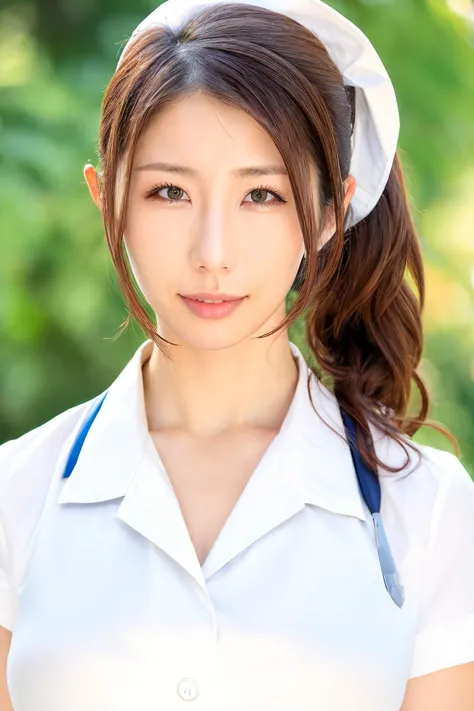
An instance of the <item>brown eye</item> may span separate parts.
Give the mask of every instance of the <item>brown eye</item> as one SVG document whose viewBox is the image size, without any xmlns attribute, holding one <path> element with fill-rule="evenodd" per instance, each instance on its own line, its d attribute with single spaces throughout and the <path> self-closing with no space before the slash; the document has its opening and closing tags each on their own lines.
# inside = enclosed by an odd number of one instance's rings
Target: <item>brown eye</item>
<svg viewBox="0 0 474 711">
<path fill-rule="evenodd" d="M 265 186 L 260 186 L 248 192 L 246 197 L 250 197 L 250 200 L 244 200 L 247 204 L 251 203 L 257 206 L 266 208 L 285 204 L 286 200 L 280 192 L 272 188 Z M 273 199 L 268 199 L 270 197 Z"/>
<path fill-rule="evenodd" d="M 147 193 L 146 197 L 153 200 L 161 200 L 168 203 L 184 201 L 182 199 L 183 195 L 186 195 L 185 191 L 173 184 L 167 183 L 155 186 Z M 164 195 L 160 195 L 161 191 L 165 193 Z"/>
<path fill-rule="evenodd" d="M 183 196 L 184 192 L 183 190 L 175 186 L 174 186 L 167 188 L 167 197 L 172 200 L 178 200 Z"/>
<path fill-rule="evenodd" d="M 250 195 L 252 196 L 252 200 L 255 202 L 265 202 L 267 198 L 269 193 L 265 190 L 256 189 L 252 191 L 251 191 Z"/>
</svg>

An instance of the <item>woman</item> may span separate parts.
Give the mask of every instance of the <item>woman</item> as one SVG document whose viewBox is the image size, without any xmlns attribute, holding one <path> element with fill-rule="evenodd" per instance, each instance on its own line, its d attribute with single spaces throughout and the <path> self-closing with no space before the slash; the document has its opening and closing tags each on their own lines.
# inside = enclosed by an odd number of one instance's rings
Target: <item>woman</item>
<svg viewBox="0 0 474 711">
<path fill-rule="evenodd" d="M 422 347 L 423 272 L 418 241 L 408 205 L 396 146 L 400 124 L 392 84 L 374 48 L 360 30 L 328 6 L 314 0 L 260 0 L 253 4 L 169 0 L 141 23 L 128 42 L 104 96 L 99 137 L 100 173 L 88 164 L 84 172 L 92 198 L 101 212 L 111 253 L 129 309 L 149 336 L 108 390 L 0 448 L 0 518 L 2 525 L 0 621 L 2 626 L 4 707 L 22 711 L 177 709 L 186 701 L 201 709 L 417 711 L 467 711 L 474 706 L 474 484 L 455 455 L 410 441 L 427 417 L 428 394 L 417 371 Z M 288 337 L 288 326 L 302 313 L 306 316 L 306 339 L 317 364 L 311 367 Z M 412 378 L 421 393 L 420 413 L 410 419 L 406 411 Z M 292 287 L 300 293 L 288 315 L 286 298 Z M 404 277 L 409 269 L 421 298 L 417 300 Z M 157 317 L 154 325 L 139 291 Z"/>
</svg>

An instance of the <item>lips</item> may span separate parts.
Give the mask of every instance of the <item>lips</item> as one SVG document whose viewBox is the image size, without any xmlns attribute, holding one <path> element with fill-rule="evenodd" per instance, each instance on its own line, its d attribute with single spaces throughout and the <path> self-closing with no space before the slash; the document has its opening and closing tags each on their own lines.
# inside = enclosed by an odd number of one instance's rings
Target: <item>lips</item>
<svg viewBox="0 0 474 711">
<path fill-rule="evenodd" d="M 189 297 L 181 296 L 182 300 L 195 315 L 203 319 L 221 319 L 231 314 L 247 297 L 237 298 L 233 297 L 230 299 L 223 300 L 219 303 L 208 303 L 201 298 L 193 298 L 197 295 L 193 295 L 193 297 Z"/>
<path fill-rule="evenodd" d="M 195 300 L 202 302 L 217 302 L 238 301 L 245 297 L 243 297 L 221 293 L 216 293 L 200 292 L 200 293 L 181 295 L 184 298 Z"/>
</svg>

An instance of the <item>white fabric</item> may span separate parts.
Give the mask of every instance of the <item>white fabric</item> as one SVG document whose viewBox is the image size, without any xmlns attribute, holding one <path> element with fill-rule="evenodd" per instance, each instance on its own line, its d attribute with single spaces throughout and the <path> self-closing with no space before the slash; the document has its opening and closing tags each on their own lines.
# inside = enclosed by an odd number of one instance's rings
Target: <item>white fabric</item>
<svg viewBox="0 0 474 711">
<path fill-rule="evenodd" d="M 345 85 L 356 87 L 356 105 L 350 173 L 356 178 L 357 186 L 351 202 L 353 216 L 347 227 L 353 226 L 369 214 L 378 202 L 387 183 L 395 155 L 400 129 L 400 116 L 394 87 L 386 69 L 370 40 L 358 27 L 337 11 L 320 0 L 231 0 L 239 4 L 251 4 L 289 16 L 312 31 L 326 47 L 332 59 L 343 75 Z M 176 29 L 194 12 L 222 2 L 222 0 L 168 0 L 161 4 L 142 20 L 132 33 L 119 58 L 118 67 L 127 49 L 138 33 L 156 24 L 165 25 Z"/>
<path fill-rule="evenodd" d="M 424 459 L 418 470 L 392 475 L 381 469 L 382 517 L 406 594 L 405 606 L 397 608 L 385 589 L 376 552 L 372 520 L 360 494 L 342 424 L 336 398 L 313 377 L 310 384 L 316 415 L 307 392 L 308 368 L 297 346 L 289 343 L 299 367 L 298 387 L 281 429 L 261 459 L 204 564 L 200 566 L 173 489 L 147 427 L 141 369 L 154 344 L 146 340 L 115 381 L 87 437 L 77 465 L 69 479 L 61 479 L 63 465 L 89 402 L 67 410 L 42 426 L 0 447 L 0 519 L 6 540 L 0 548 L 0 623 L 13 630 L 7 675 L 14 711 L 148 711 L 180 709 L 185 701 L 204 711 L 340 711 L 344 709 L 399 711 L 408 678 L 474 660 L 474 484 L 456 456 L 423 446 Z M 377 450 L 391 465 L 401 457 L 399 449 L 374 431 Z"/>
</svg>

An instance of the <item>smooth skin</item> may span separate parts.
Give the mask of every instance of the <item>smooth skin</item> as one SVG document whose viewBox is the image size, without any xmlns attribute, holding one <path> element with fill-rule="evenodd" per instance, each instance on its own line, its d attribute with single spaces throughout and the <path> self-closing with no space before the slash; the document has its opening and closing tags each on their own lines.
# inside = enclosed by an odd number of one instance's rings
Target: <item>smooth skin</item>
<svg viewBox="0 0 474 711">
<path fill-rule="evenodd" d="M 198 92 L 165 108 L 142 134 L 135 154 L 124 238 L 137 281 L 157 316 L 159 334 L 181 347 L 169 347 L 174 362 L 168 362 L 156 347 L 143 371 L 146 408 L 150 432 L 173 475 L 186 465 L 173 457 L 183 439 L 193 454 L 193 473 L 199 472 L 197 452 L 222 450 L 227 463 L 236 460 L 244 442 L 253 441 L 253 458 L 257 461 L 281 424 L 296 387 L 297 370 L 290 351 L 287 331 L 259 341 L 254 338 L 275 328 L 286 317 L 286 298 L 305 250 L 289 180 L 286 174 L 238 175 L 237 170 L 273 165 L 284 169 L 282 158 L 270 137 L 248 114 Z M 173 479 L 200 562 L 204 560 L 226 516 L 217 516 L 219 507 L 232 508 L 233 500 L 224 497 L 232 490 L 234 500 L 244 483 L 231 477 L 204 483 Z M 474 662 L 410 680 L 402 711 L 473 711 L 474 707 Z M 248 297 L 229 318 L 213 321 L 198 319 L 178 296 L 202 291 L 219 292 Z M 220 485 L 221 497 L 211 515 L 194 518 L 197 507 L 188 505 L 185 494 L 193 484 L 197 488 Z M 0 627 L 0 711 L 11 711 L 4 673 L 11 634 Z M 102 210 L 96 171 L 89 163 L 83 171 L 93 202 Z M 353 175 L 345 181 L 345 209 L 353 197 L 356 185 Z M 331 212 L 319 247 L 334 235 L 334 217 Z M 142 167 L 160 162 L 189 169 L 182 171 Z M 310 175 L 315 198 L 317 194 L 317 171 Z M 149 194 L 165 182 L 176 187 Z M 281 194 L 285 202 L 280 202 L 272 190 Z M 247 462 L 248 474 L 254 465 Z"/>
</svg>

